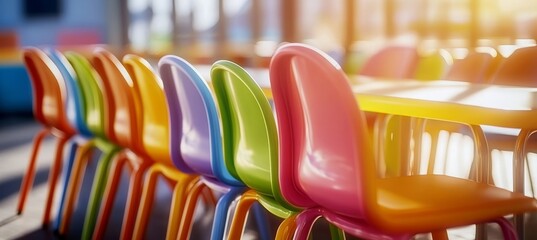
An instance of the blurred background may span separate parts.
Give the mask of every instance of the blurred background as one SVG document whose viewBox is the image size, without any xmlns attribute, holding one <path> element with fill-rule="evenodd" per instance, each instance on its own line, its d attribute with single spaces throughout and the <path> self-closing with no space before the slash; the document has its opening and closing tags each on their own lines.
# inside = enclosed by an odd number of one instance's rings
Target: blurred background
<svg viewBox="0 0 537 240">
<path fill-rule="evenodd" d="M 0 49 L 2 62 L 13 58 L 6 49 L 19 48 L 26 46 L 49 46 L 64 48 L 103 44 L 122 53 L 135 52 L 149 58 L 157 58 L 165 54 L 176 54 L 196 64 L 209 64 L 218 59 L 228 59 L 249 67 L 267 67 L 273 51 L 281 42 L 304 42 L 322 49 L 336 59 L 348 73 L 356 73 L 364 59 L 371 53 L 389 44 L 406 44 L 416 46 L 422 52 L 438 49 L 446 49 L 456 58 L 462 58 L 469 49 L 489 51 L 507 56 L 517 47 L 534 45 L 537 37 L 537 0 L 309 0 L 80 0 L 1 0 L 0 5 Z M 5 112 L 27 109 L 30 97 L 28 84 L 20 88 L 21 96 L 9 106 L 0 107 Z M 7 73 L 0 73 L 0 80 L 6 79 Z"/>
</svg>

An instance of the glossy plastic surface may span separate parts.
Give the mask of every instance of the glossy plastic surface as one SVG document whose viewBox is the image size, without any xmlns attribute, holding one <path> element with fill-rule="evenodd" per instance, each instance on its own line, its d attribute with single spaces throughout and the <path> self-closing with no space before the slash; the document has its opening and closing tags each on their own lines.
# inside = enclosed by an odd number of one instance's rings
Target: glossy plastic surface
<svg viewBox="0 0 537 240">
<path fill-rule="evenodd" d="M 66 52 L 65 56 L 75 71 L 80 85 L 82 89 L 82 94 L 85 98 L 86 114 L 86 123 L 89 130 L 95 135 L 99 137 L 104 137 L 104 121 L 105 115 L 103 96 L 101 89 L 102 89 L 102 80 L 90 63 L 84 56 L 75 52 Z"/>
<path fill-rule="evenodd" d="M 271 82 L 280 133 L 280 177 L 295 187 L 291 188 L 281 186 L 285 198 L 295 205 L 307 207 L 320 207 L 326 210 L 327 220 L 348 232 L 358 236 L 369 237 L 371 233 L 392 235 L 401 237 L 423 232 L 430 232 L 448 228 L 490 221 L 499 221 L 504 215 L 537 210 L 537 200 L 486 184 L 442 175 L 418 175 L 377 179 L 373 156 L 363 116 L 344 74 L 336 63 L 325 54 L 318 50 L 302 44 L 285 44 L 276 51 L 271 63 L 270 72 Z M 303 225 L 299 222 L 299 232 L 309 229 Z M 297 219 L 308 219 L 309 217 L 299 215 Z M 453 198 L 455 192 L 457 197 Z"/>
<path fill-rule="evenodd" d="M 180 155 L 172 155 L 174 162 L 182 171 L 184 167 L 207 177 L 214 178 L 228 185 L 243 186 L 228 170 L 224 164 L 219 118 L 215 102 L 206 81 L 202 77 L 193 66 L 183 59 L 175 56 L 165 56 L 159 62 L 159 70 L 163 81 L 170 114 L 171 134 L 171 142 L 172 146 L 180 146 Z"/>
<path fill-rule="evenodd" d="M 49 173 L 49 186 L 48 193 L 45 205 L 45 212 L 43 216 L 43 225 L 45 226 L 49 224 L 50 213 L 57 180 L 61 172 L 64 145 L 75 133 L 74 129 L 70 124 L 65 113 L 66 101 L 66 89 L 64 81 L 59 70 L 52 61 L 48 58 L 44 52 L 36 48 L 28 48 L 24 50 L 23 58 L 26 68 L 29 73 L 32 84 L 33 94 L 33 108 L 34 116 L 38 121 L 44 125 L 44 129 L 36 134 L 28 167 L 22 182 L 20 192 L 20 196 L 17 208 L 17 213 L 20 214 L 23 212 L 27 196 L 32 186 L 35 173 L 35 166 L 40 145 L 45 136 L 52 133 L 58 140 L 54 160 Z M 55 131 L 50 130 L 55 129 Z"/>
<path fill-rule="evenodd" d="M 86 100 L 79 80 L 73 68 L 63 54 L 56 50 L 49 49 L 45 51 L 52 61 L 53 61 L 60 71 L 66 86 L 67 98 L 66 107 L 68 120 L 69 120 L 71 125 L 76 127 L 78 133 L 84 136 L 92 136 L 92 134 L 88 128 L 86 122 Z"/>
<path fill-rule="evenodd" d="M 140 96 L 141 109 L 143 109 L 142 124 L 142 136 L 143 146 L 148 155 L 154 160 L 170 166 L 173 165 L 170 154 L 170 126 L 168 118 L 168 109 L 161 79 L 156 75 L 147 60 L 135 55 L 130 54 L 123 57 L 123 63 L 133 81 L 133 88 Z M 176 148 L 180 148 L 177 144 Z"/>
<path fill-rule="evenodd" d="M 278 145 L 276 125 L 272 110 L 260 87 L 244 69 L 234 63 L 227 61 L 216 61 L 211 70 L 211 78 L 222 121 L 224 150 L 226 166 L 234 172 L 247 186 L 261 194 L 271 196 L 284 206 L 289 204 L 281 197 L 278 168 Z"/>
<path fill-rule="evenodd" d="M 390 78 L 413 78 L 415 73 L 419 58 L 418 53 L 415 47 L 407 46 L 388 46 L 381 49 L 367 60 L 359 73 L 361 75 Z"/>
<path fill-rule="evenodd" d="M 271 213 L 279 217 L 286 219 L 292 216 L 297 210 L 283 199 L 280 188 L 278 165 L 278 144 L 276 123 L 269 103 L 262 90 L 247 72 L 241 66 L 229 61 L 222 60 L 214 63 L 211 70 L 212 85 L 218 103 L 223 131 L 223 138 L 226 166 L 234 171 L 250 190 L 240 196 L 235 211 L 228 239 L 236 239 L 240 237 L 248 211 L 253 204 L 258 202 Z M 270 238 L 268 231 L 262 235 L 265 239 Z M 256 217 L 262 216 L 258 210 Z M 264 229 L 262 224 L 259 229 Z M 258 206 L 254 205 L 254 211 Z M 286 230 L 277 230 L 281 232 Z"/>
<path fill-rule="evenodd" d="M 134 96 L 135 92 L 132 90 L 133 86 L 133 82 L 127 71 L 118 59 L 111 53 L 103 49 L 97 49 L 94 53 L 92 61 L 94 67 L 103 80 L 103 96 L 106 103 L 105 107 L 107 117 L 105 123 L 105 130 L 108 139 L 122 146 L 127 147 L 138 153 L 143 153 L 142 143 L 140 138 L 142 134 L 139 134 L 142 114 L 137 114 L 136 111 L 141 111 L 140 108 L 139 98 Z"/>
<path fill-rule="evenodd" d="M 62 78 L 60 70 L 56 66 L 46 55 L 44 52 L 36 48 L 29 48 L 24 50 L 24 60 L 32 82 L 34 101 L 34 115 L 38 121 L 42 122 L 43 124 L 60 130 L 60 131 L 72 134 L 75 132 L 68 121 L 65 108 L 67 100 L 67 92 L 64 80 L 60 81 Z"/>
</svg>

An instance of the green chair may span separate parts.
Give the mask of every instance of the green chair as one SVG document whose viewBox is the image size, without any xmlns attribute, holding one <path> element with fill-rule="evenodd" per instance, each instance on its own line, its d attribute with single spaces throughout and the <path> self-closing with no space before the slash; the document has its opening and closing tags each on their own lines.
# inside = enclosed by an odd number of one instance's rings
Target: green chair
<svg viewBox="0 0 537 240">
<path fill-rule="evenodd" d="M 273 113 L 268 101 L 261 89 L 247 72 L 235 63 L 221 60 L 214 63 L 211 72 L 211 78 L 220 113 L 223 132 L 224 157 L 226 166 L 234 176 L 244 182 L 250 189 L 243 194 L 238 201 L 228 239 L 240 239 L 248 210 L 256 200 L 271 213 L 283 219 L 293 219 L 298 210 L 287 202 L 283 197 L 280 190 L 278 154 L 278 138 L 276 125 Z M 286 226 L 279 228 L 276 239 L 288 234 Z M 331 228 L 335 238 L 342 238 L 343 232 Z"/>
</svg>

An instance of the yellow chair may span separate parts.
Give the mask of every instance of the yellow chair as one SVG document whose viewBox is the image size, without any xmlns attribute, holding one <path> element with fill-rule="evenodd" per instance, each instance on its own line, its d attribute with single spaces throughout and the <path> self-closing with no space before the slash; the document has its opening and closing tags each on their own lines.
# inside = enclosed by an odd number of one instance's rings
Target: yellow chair
<svg viewBox="0 0 537 240">
<path fill-rule="evenodd" d="M 446 73 L 450 68 L 453 63 L 452 57 L 445 49 L 440 49 L 433 52 L 426 53 L 420 54 L 414 77 L 417 80 L 429 81 L 430 80 L 438 80 L 445 76 Z"/>
</svg>

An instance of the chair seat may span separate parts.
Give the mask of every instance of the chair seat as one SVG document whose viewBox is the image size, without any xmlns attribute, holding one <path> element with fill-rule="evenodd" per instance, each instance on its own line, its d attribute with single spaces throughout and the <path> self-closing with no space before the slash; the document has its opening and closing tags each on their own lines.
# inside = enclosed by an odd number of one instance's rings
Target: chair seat
<svg viewBox="0 0 537 240">
<path fill-rule="evenodd" d="M 460 226 L 466 224 L 472 224 L 489 220 L 497 216 L 532 211 L 537 208 L 537 201 L 518 193 L 469 180 L 442 175 L 419 175 L 414 176 L 380 179 L 378 183 L 378 209 L 381 213 L 376 216 L 382 216 L 381 220 L 384 227 L 391 232 L 421 232 L 448 227 Z"/>
</svg>

